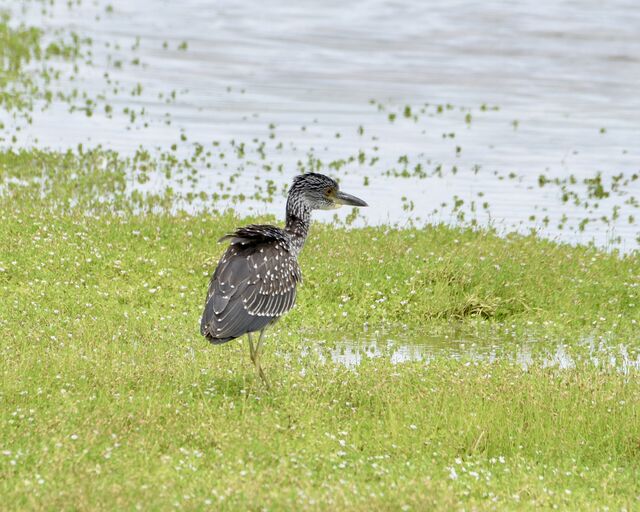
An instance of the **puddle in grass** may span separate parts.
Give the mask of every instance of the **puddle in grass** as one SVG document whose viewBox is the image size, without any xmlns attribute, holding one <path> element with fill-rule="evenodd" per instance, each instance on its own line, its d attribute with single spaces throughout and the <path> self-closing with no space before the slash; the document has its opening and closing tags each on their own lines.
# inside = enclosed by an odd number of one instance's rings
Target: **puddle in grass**
<svg viewBox="0 0 640 512">
<path fill-rule="evenodd" d="M 493 362 L 505 360 L 518 365 L 525 369 L 534 364 L 563 369 L 573 368 L 577 362 L 587 362 L 599 368 L 607 368 L 626 373 L 640 370 L 640 353 L 630 351 L 625 344 L 611 344 L 605 341 L 583 340 L 577 343 L 578 350 L 570 349 L 567 344 L 545 340 L 541 342 L 534 337 L 514 337 L 502 335 L 492 335 L 488 337 L 460 333 L 453 330 L 451 334 L 431 335 L 422 334 L 414 335 L 403 334 L 399 336 L 378 333 L 373 335 L 364 334 L 360 337 L 349 337 L 336 333 L 329 333 L 313 340 L 304 338 L 304 355 L 314 351 L 323 361 L 328 359 L 348 367 L 355 367 L 368 358 L 387 358 L 394 364 L 419 361 L 427 364 L 435 358 L 447 358 L 472 362 Z"/>
</svg>

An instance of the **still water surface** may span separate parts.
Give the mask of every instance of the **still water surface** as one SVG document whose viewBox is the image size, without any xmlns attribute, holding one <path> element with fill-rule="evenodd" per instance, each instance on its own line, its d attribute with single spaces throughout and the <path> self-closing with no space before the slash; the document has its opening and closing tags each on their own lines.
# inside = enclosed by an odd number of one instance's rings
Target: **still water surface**
<svg viewBox="0 0 640 512">
<path fill-rule="evenodd" d="M 449 334 L 434 335 L 415 332 L 405 335 L 398 333 L 378 333 L 355 338 L 337 333 L 327 333 L 315 334 L 310 340 L 303 340 L 303 356 L 314 351 L 324 360 L 328 359 L 354 369 L 366 359 L 384 357 L 396 364 L 415 361 L 428 363 L 435 358 L 452 358 L 466 363 L 508 361 L 525 369 L 534 364 L 541 364 L 545 367 L 561 369 L 573 368 L 577 364 L 587 364 L 625 373 L 640 371 L 640 355 L 634 350 L 629 351 L 626 345 L 600 340 L 579 340 L 574 344 L 579 350 L 571 350 L 568 345 L 549 340 L 540 340 L 532 336 L 519 336 L 515 338 L 497 333 L 481 336 L 461 333 L 452 328 Z"/>
<path fill-rule="evenodd" d="M 82 69 L 78 83 L 62 85 L 85 88 L 91 95 L 104 94 L 117 113 L 128 107 L 145 112 L 136 123 L 121 115 L 109 119 L 99 108 L 90 118 L 61 106 L 34 115 L 34 125 L 21 133 L 19 143 L 64 148 L 96 143 L 129 154 L 139 146 L 164 150 L 176 143 L 185 147 L 197 141 L 208 146 L 214 139 L 229 150 L 231 143 L 265 140 L 266 162 L 284 170 L 266 174 L 281 189 L 289 182 L 298 161 L 306 161 L 309 153 L 325 162 L 366 152 L 368 164 L 351 163 L 336 172 L 346 189 L 367 199 L 370 205 L 359 223 L 404 223 L 408 220 L 457 222 L 450 209 L 457 197 L 465 202 L 461 209 L 479 221 L 505 230 L 537 228 L 546 236 L 574 243 L 593 241 L 604 247 L 616 245 L 626 250 L 637 248 L 638 224 L 627 219 L 629 214 L 640 216 L 625 200 L 640 193 L 640 180 L 629 186 L 622 195 L 603 199 L 593 212 L 562 202 L 558 187 L 538 187 L 539 176 L 590 178 L 600 170 L 604 177 L 640 171 L 640 10 L 635 0 L 592 1 L 381 1 L 203 1 L 114 0 L 85 2 L 70 9 L 61 1 L 44 13 L 36 6 L 17 8 L 15 2 L 0 2 L 23 21 L 50 29 L 70 30 L 92 38 L 93 65 Z M 241 173 L 229 189 L 234 193 L 249 191 L 266 176 L 261 159 L 253 149 L 242 163 L 231 155 L 199 170 L 196 188 L 210 191 L 240 168 Z M 440 164 L 444 175 L 422 179 L 387 176 L 402 156 L 430 171 Z M 222 201 L 210 207 L 282 214 L 278 197 L 271 205 L 254 199 L 236 203 Z M 576 229 L 581 219 L 610 215 L 614 206 L 621 206 L 618 221 L 588 223 L 583 232 Z M 104 72 L 126 92 L 142 84 L 142 95 L 111 94 Z M 158 177 L 146 187 L 184 186 Z M 410 105 L 418 120 L 402 116 L 403 106 Z M 447 103 L 456 107 L 438 114 L 433 106 Z M 167 102 L 169 91 L 177 91 L 175 101 Z M 384 112 L 370 102 L 371 98 L 384 105 Z M 399 113 L 392 123 L 387 116 L 391 111 Z M 135 56 L 141 65 L 129 64 Z"/>
</svg>

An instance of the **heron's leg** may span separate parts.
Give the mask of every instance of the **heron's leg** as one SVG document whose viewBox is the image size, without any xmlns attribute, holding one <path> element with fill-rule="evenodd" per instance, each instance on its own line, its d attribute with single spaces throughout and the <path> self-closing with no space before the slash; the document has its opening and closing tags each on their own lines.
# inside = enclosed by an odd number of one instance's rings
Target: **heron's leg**
<svg viewBox="0 0 640 512">
<path fill-rule="evenodd" d="M 270 389 L 270 385 L 268 380 L 260 364 L 260 353 L 266 328 L 265 328 L 260 331 L 259 338 L 254 352 L 255 356 L 254 362 L 257 371 L 264 383 L 268 390 Z"/>
<path fill-rule="evenodd" d="M 266 329 L 267 328 L 263 328 L 260 332 L 259 338 L 255 350 L 257 355 L 260 351 L 261 350 L 264 336 Z"/>
<path fill-rule="evenodd" d="M 249 343 L 250 357 L 252 361 L 255 365 L 256 351 L 254 347 L 252 338 L 251 333 L 247 333 L 247 335 Z"/>
</svg>

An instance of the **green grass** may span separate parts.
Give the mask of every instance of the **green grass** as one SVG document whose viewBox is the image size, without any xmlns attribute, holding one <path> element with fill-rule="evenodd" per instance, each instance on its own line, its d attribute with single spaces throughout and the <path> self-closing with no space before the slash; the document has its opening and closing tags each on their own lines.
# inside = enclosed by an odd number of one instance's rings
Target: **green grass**
<svg viewBox="0 0 640 512">
<path fill-rule="evenodd" d="M 274 386 L 268 393 L 253 375 L 244 340 L 213 348 L 198 335 L 198 323 L 208 279 L 224 247 L 214 241 L 237 225 L 252 220 L 217 214 L 189 215 L 171 210 L 168 198 L 126 199 L 126 163 L 105 152 L 55 154 L 30 151 L 0 154 L 0 244 L 1 344 L 0 431 L 0 497 L 5 509 L 66 509 L 70 510 L 159 509 L 269 510 L 505 509 L 552 507 L 586 510 L 636 508 L 640 498 L 640 388 L 636 374 L 591 364 L 583 340 L 625 345 L 632 358 L 638 354 L 640 260 L 638 254 L 623 256 L 521 236 L 499 237 L 490 232 L 440 226 L 401 230 L 383 227 L 350 230 L 315 223 L 301 259 L 304 276 L 297 307 L 274 327 L 267 339 L 264 363 Z M 429 362 L 391 364 L 389 357 L 367 358 L 354 370 L 322 357 L 332 345 L 308 352 L 325 331 L 339 331 L 345 337 L 361 338 L 365 328 L 400 334 L 409 344 L 414 335 L 462 328 L 495 337 L 493 341 L 514 348 L 524 336 L 538 339 L 535 361 L 526 371 L 506 358 L 491 362 L 439 356 Z M 543 350 L 560 343 L 575 357 L 575 369 L 544 367 Z"/>
<path fill-rule="evenodd" d="M 517 330 L 522 328 L 573 343 L 584 337 L 601 336 L 632 344 L 638 341 L 637 331 L 640 320 L 640 256 L 637 252 L 623 256 L 587 247 L 573 247 L 528 236 L 511 235 L 503 239 L 490 231 L 448 227 L 443 225 L 398 230 L 385 227 L 347 229 L 316 223 L 301 257 L 304 279 L 297 308 L 287 316 L 289 325 L 317 330 L 361 329 L 368 324 L 378 327 L 421 326 L 463 321 L 472 326 L 482 319 Z M 4 183 L 0 235 L 6 243 L 1 262 L 0 283 L 7 283 L 19 297 L 12 320 L 20 318 L 23 301 L 44 293 L 45 303 L 74 311 L 90 302 L 92 314 L 101 316 L 104 330 L 111 324 L 103 319 L 115 318 L 113 329 L 120 325 L 121 316 L 135 308 L 148 308 L 149 321 L 164 323 L 163 317 L 176 309 L 181 314 L 179 330 L 186 333 L 194 324 L 191 315 L 199 313 L 207 281 L 224 247 L 215 241 L 242 223 L 277 219 L 239 219 L 230 214 L 204 213 L 191 215 L 175 210 L 176 200 L 171 194 L 144 196 L 127 194 L 128 168 L 132 162 L 106 150 L 59 154 L 41 151 L 0 152 L 0 183 Z M 166 321 L 168 328 L 177 325 L 174 313 Z M 48 325 L 39 323 L 33 328 L 46 331 Z M 27 282 L 30 286 L 14 288 L 17 282 Z"/>
<path fill-rule="evenodd" d="M 305 276 L 296 307 L 269 332 L 263 362 L 274 387 L 268 393 L 255 377 L 243 339 L 214 348 L 198 334 L 199 318 L 209 277 L 224 247 L 214 241 L 238 225 L 252 221 L 216 211 L 222 203 L 243 200 L 221 182 L 209 193 L 143 195 L 132 187 L 165 176 L 183 184 L 197 182 L 198 170 L 212 165 L 205 147 L 196 143 L 182 160 L 168 149 L 155 158 L 142 147 L 128 160 L 111 151 L 81 148 L 61 154 L 40 149 L 0 150 L 0 500 L 2 510 L 400 510 L 500 510 L 555 508 L 575 510 L 632 510 L 640 507 L 640 389 L 637 371 L 620 372 L 620 344 L 632 360 L 640 353 L 640 254 L 623 255 L 520 236 L 498 237 L 494 232 L 437 225 L 401 230 L 384 227 L 356 229 L 315 224 L 300 261 Z M 91 115 L 98 102 L 77 91 L 60 91 L 61 65 L 75 77 L 90 42 L 70 33 L 44 36 L 40 29 L 11 23 L 8 14 L 0 18 L 0 107 L 14 118 L 1 141 L 8 141 L 19 118 L 56 101 Z M 495 361 L 437 355 L 428 361 L 393 364 L 388 351 L 351 369 L 331 360 L 332 338 L 372 339 L 378 331 L 408 345 L 427 334 L 460 332 L 503 349 Z M 576 364 L 567 370 L 545 364 L 546 354 L 560 345 Z M 512 360 L 525 339 L 534 361 L 526 369 Z M 179 209 L 202 200 L 213 213 L 187 214 Z M 280 200 L 273 182 L 254 199 Z"/>
<path fill-rule="evenodd" d="M 504 363 L 472 365 L 441 361 L 428 366 L 416 364 L 393 365 L 383 359 L 368 361 L 355 371 L 307 360 L 288 363 L 268 356 L 274 388 L 269 394 L 256 384 L 239 343 L 214 351 L 191 343 L 158 339 L 152 343 L 103 340 L 94 335 L 93 341 L 40 342 L 39 350 L 4 350 L 1 488 L 4 503 L 15 509 L 159 509 L 176 508 L 199 509 L 209 502 L 212 509 L 396 509 L 405 504 L 418 511 L 427 508 L 530 508 L 555 505 L 582 510 L 636 508 L 638 497 L 639 386 L 637 380 L 584 368 L 561 372 L 536 368 L 526 373 Z"/>
</svg>

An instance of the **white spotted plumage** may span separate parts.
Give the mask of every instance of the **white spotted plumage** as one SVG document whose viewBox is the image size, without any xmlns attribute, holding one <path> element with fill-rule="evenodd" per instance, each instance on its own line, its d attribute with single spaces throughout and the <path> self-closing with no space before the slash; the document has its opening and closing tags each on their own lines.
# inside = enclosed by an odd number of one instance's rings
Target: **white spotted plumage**
<svg viewBox="0 0 640 512">
<path fill-rule="evenodd" d="M 223 343 L 248 333 L 263 329 L 293 307 L 295 303 L 297 285 L 302 278 L 297 258 L 303 247 L 308 234 L 312 209 L 334 207 L 334 198 L 338 192 L 338 184 L 330 178 L 319 174 L 308 173 L 295 178 L 287 199 L 286 224 L 284 229 L 269 225 L 250 225 L 239 229 L 222 239 L 230 241 L 230 245 L 222 257 L 211 279 L 201 323 L 201 333 L 214 343 Z M 362 205 L 366 204 L 350 195 Z"/>
</svg>

